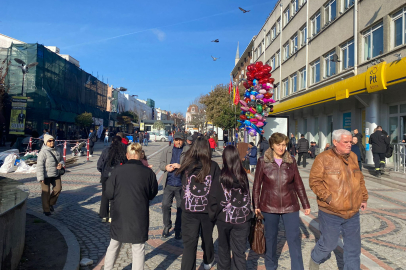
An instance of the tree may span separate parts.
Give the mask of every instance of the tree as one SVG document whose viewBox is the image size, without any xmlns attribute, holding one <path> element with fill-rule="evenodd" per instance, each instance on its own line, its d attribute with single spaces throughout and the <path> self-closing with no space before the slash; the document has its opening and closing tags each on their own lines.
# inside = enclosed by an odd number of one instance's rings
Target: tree
<svg viewBox="0 0 406 270">
<path fill-rule="evenodd" d="M 228 94 L 228 86 L 219 84 L 210 92 L 208 94 L 201 97 L 200 102 L 205 105 L 206 109 L 207 120 L 213 122 L 213 125 L 217 126 L 223 129 L 230 129 L 236 127 L 236 119 L 238 119 L 239 113 L 239 107 L 232 104 L 232 98 L 230 94 Z M 241 93 L 240 94 L 240 98 L 242 98 Z"/>
<path fill-rule="evenodd" d="M 159 131 L 160 130 L 165 129 L 165 124 L 164 126 L 163 122 L 158 120 L 159 121 L 157 121 L 153 124 L 153 128 Z"/>
<path fill-rule="evenodd" d="M 92 113 L 89 113 L 85 112 L 81 114 L 76 116 L 75 119 L 76 124 L 80 127 L 83 128 L 85 128 L 87 132 L 87 128 L 89 128 L 92 124 L 93 122 Z"/>
<path fill-rule="evenodd" d="M 132 123 L 133 122 L 138 122 L 138 115 L 131 111 L 125 111 L 123 112 L 118 114 L 117 117 L 117 121 L 119 125 L 127 125 Z"/>
</svg>

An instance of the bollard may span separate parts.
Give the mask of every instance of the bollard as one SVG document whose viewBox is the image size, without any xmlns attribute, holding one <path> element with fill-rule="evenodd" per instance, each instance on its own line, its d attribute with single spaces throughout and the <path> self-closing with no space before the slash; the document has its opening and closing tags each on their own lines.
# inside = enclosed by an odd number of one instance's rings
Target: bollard
<svg viewBox="0 0 406 270">
<path fill-rule="evenodd" d="M 86 150 L 87 148 L 87 161 L 89 161 L 89 139 L 87 139 Z"/>
<path fill-rule="evenodd" d="M 32 137 L 30 137 L 29 144 L 29 152 L 32 152 Z"/>
<path fill-rule="evenodd" d="M 63 157 L 65 163 L 66 161 L 66 153 L 67 143 L 65 140 L 64 144 L 63 153 Z"/>
</svg>

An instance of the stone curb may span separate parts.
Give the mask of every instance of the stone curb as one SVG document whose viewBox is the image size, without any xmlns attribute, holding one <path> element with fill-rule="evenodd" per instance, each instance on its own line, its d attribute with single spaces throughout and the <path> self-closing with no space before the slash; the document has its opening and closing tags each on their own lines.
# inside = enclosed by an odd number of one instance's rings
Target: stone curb
<svg viewBox="0 0 406 270">
<path fill-rule="evenodd" d="M 35 212 L 27 209 L 27 213 L 45 221 L 55 227 L 63 236 L 66 242 L 68 249 L 66 260 L 63 270 L 79 270 L 80 254 L 80 247 L 78 241 L 74 235 L 64 224 L 59 221 L 52 218 L 48 217 L 41 213 Z"/>
</svg>

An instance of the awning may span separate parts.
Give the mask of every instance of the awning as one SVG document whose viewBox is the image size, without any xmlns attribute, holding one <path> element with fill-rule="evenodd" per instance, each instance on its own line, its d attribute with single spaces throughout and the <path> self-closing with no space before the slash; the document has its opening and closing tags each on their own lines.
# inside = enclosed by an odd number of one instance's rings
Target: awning
<svg viewBox="0 0 406 270">
<path fill-rule="evenodd" d="M 388 86 L 406 81 L 406 57 L 400 60 L 392 62 L 388 64 L 385 62 L 372 66 L 365 72 L 355 76 L 321 88 L 291 99 L 275 104 L 272 115 L 277 115 L 307 107 L 330 101 L 344 99 L 350 96 L 366 92 L 371 93 L 387 89 Z"/>
</svg>

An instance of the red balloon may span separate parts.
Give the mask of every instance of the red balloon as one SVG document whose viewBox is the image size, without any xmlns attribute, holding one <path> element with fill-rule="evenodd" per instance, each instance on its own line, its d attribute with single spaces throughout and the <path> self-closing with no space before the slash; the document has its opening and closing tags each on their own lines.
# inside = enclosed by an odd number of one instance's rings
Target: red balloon
<svg viewBox="0 0 406 270">
<path fill-rule="evenodd" d="M 247 97 L 248 98 L 246 98 L 243 100 L 247 103 L 251 101 L 251 99 Z"/>
<path fill-rule="evenodd" d="M 274 94 L 268 92 L 264 94 L 264 98 L 270 99 L 273 95 Z"/>
<path fill-rule="evenodd" d="M 247 119 L 246 115 L 240 115 L 240 119 L 243 120 L 247 120 Z"/>
<path fill-rule="evenodd" d="M 259 61 L 255 63 L 255 67 L 258 69 L 262 67 L 263 65 L 262 61 Z"/>
<path fill-rule="evenodd" d="M 275 79 L 274 78 L 270 78 L 269 77 L 268 82 L 272 84 L 273 83 Z"/>
<path fill-rule="evenodd" d="M 250 88 L 249 84 L 247 84 L 249 83 L 245 81 L 243 84 L 246 89 Z"/>
</svg>

